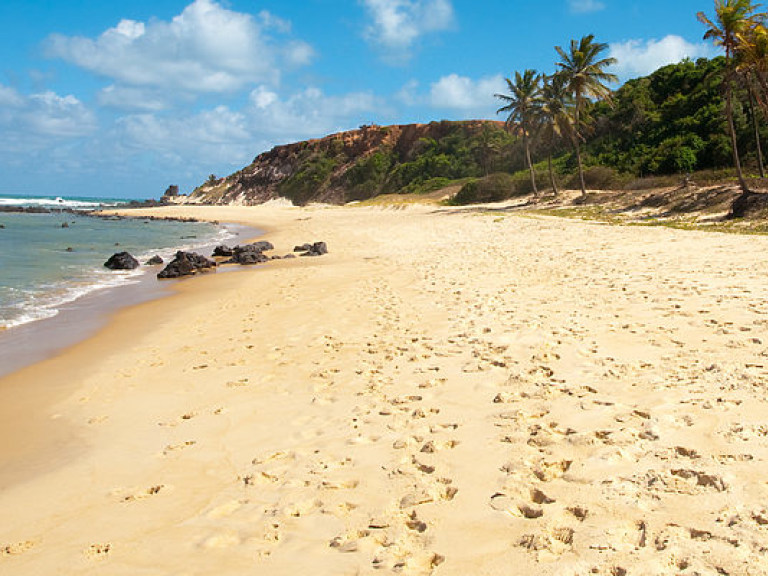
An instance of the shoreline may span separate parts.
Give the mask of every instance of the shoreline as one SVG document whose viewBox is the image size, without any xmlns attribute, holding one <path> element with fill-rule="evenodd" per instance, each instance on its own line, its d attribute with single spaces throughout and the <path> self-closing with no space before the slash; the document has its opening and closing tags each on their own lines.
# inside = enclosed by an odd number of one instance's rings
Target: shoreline
<svg viewBox="0 0 768 576">
<path fill-rule="evenodd" d="M 302 242 L 328 241 L 329 256 L 272 262 L 263 273 L 200 276 L 177 284 L 173 297 L 124 309 L 96 336 L 0 381 L 0 452 L 16 459 L 0 473 L 0 503 L 9 521 L 0 527 L 0 569 L 18 574 L 112 572 L 297 574 L 302 573 L 507 574 L 511 565 L 529 574 L 658 573 L 681 570 L 680 561 L 703 573 L 718 567 L 735 574 L 761 565 L 765 490 L 760 472 L 768 459 L 768 442 L 761 431 L 768 409 L 763 393 L 768 337 L 768 265 L 761 260 L 768 238 L 710 234 L 418 206 L 399 210 L 376 208 L 197 207 L 191 210 L 224 221 L 259 222 L 279 254 Z"/>
<path fill-rule="evenodd" d="M 91 337 L 101 328 L 105 326 L 116 310 L 150 300 L 168 296 L 174 281 L 160 281 L 154 276 L 163 267 L 142 265 L 142 274 L 123 283 L 112 286 L 99 287 L 73 299 L 57 305 L 57 312 L 52 316 L 23 323 L 0 331 L 0 378 L 24 367 L 50 358 L 82 340 Z M 262 235 L 264 231 L 253 227 L 232 223 L 230 232 L 235 240 L 247 242 Z M 216 246 L 216 240 L 193 248 L 192 251 L 210 252 Z M 212 222 L 223 229 L 229 225 Z M 135 216 L 127 215 L 122 217 L 141 219 Z"/>
</svg>

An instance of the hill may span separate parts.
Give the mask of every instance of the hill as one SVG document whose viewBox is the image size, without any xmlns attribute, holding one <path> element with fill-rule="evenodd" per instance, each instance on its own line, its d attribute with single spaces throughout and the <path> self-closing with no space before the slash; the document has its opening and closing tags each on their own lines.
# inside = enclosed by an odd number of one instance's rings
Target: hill
<svg viewBox="0 0 768 576">
<path fill-rule="evenodd" d="M 250 165 L 224 179 L 210 179 L 190 195 L 194 201 L 216 204 L 256 204 L 280 197 L 290 199 L 296 206 L 312 202 L 341 203 L 368 199 L 385 193 L 429 192 L 466 178 L 476 178 L 510 164 L 514 140 L 505 130 L 502 122 L 486 121 L 442 122 L 423 124 L 380 126 L 364 126 L 357 130 L 334 134 L 323 138 L 279 146 L 256 157 Z"/>
</svg>

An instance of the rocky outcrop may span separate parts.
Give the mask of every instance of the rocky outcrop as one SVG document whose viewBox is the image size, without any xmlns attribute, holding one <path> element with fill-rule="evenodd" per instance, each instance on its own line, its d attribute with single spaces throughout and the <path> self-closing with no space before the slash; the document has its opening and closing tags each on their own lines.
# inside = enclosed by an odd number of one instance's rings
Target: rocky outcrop
<svg viewBox="0 0 768 576">
<path fill-rule="evenodd" d="M 234 247 L 231 251 L 231 258 L 224 263 L 234 263 L 244 265 L 250 265 L 268 262 L 271 258 L 262 253 L 265 251 L 274 249 L 274 247 L 269 241 L 259 241 L 250 244 Z"/>
<path fill-rule="evenodd" d="M 294 252 L 301 252 L 300 256 L 311 257 L 320 256 L 328 253 L 327 246 L 325 242 L 319 241 L 321 242 L 315 242 L 312 244 L 307 243 L 294 247 Z"/>
<path fill-rule="evenodd" d="M 363 200 L 386 192 L 397 192 L 404 183 L 401 164 L 417 161 L 420 155 L 431 152 L 438 159 L 435 165 L 444 162 L 444 171 L 437 170 L 427 177 L 458 178 L 480 174 L 479 161 L 467 160 L 467 153 L 461 158 L 447 146 L 446 152 L 430 149 L 430 144 L 444 139 L 462 142 L 464 146 L 454 145 L 455 150 L 476 148 L 476 140 L 485 130 L 504 132 L 503 123 L 491 121 L 470 121 L 454 122 L 444 121 L 425 124 L 382 126 L 374 125 L 313 140 L 278 146 L 256 157 L 250 165 L 232 175 L 214 181 L 210 180 L 193 191 L 189 198 L 190 202 L 214 204 L 258 204 L 278 198 L 286 198 L 299 205 L 315 202 L 340 204 L 355 200 Z"/>
<path fill-rule="evenodd" d="M 105 267 L 112 270 L 133 270 L 139 266 L 139 262 L 132 255 L 127 252 L 120 252 L 112 255 L 104 264 Z"/>
<path fill-rule="evenodd" d="M 190 276 L 202 271 L 208 271 L 216 267 L 216 262 L 194 252 L 190 252 L 178 251 L 173 259 L 156 277 L 163 279 L 176 278 L 184 276 Z"/>
</svg>

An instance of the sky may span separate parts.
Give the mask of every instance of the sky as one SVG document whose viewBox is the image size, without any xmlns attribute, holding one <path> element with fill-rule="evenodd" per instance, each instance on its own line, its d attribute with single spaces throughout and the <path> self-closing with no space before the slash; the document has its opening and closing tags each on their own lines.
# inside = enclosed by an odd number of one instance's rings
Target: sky
<svg viewBox="0 0 768 576">
<path fill-rule="evenodd" d="M 719 51 L 702 37 L 705 29 L 696 19 L 697 11 L 713 12 L 713 2 L 698 0 L 151 0 L 108 2 L 102 0 L 2 0 L 0 14 L 0 193 L 15 194 L 158 198 L 171 183 L 186 194 L 212 174 L 225 177 L 275 146 L 363 126 L 482 118 L 494 119 L 500 104 L 493 94 L 505 91 L 504 78 L 529 68 L 548 73 L 555 72 L 556 47 L 592 33 L 619 62 L 612 70 L 623 82 L 684 58 L 713 57 Z"/>
</svg>

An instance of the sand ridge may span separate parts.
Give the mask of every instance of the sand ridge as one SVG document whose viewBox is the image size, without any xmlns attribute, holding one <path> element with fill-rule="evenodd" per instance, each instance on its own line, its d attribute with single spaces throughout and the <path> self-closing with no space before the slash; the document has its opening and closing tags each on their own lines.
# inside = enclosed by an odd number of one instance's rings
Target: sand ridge
<svg viewBox="0 0 768 576">
<path fill-rule="evenodd" d="M 430 208 L 296 208 L 274 207 L 177 207 L 154 212 L 240 222 L 265 227 L 279 254 L 304 241 L 328 241 L 328 257 L 274 263 L 259 270 L 207 276 L 181 284 L 177 296 L 126 310 L 95 341 L 120 341 L 124 346 L 93 358 L 94 341 L 85 342 L 58 358 L 5 379 L 0 386 L 41 385 L 41 377 L 70 384 L 71 394 L 42 407 L 54 432 L 64 425 L 75 437 L 71 458 L 20 482 L 5 483 L 0 494 L 0 574 L 240 574 L 510 574 L 766 574 L 762 558 L 768 544 L 766 384 L 768 289 L 765 284 L 767 238 L 616 226 L 479 211 Z"/>
</svg>

